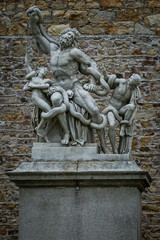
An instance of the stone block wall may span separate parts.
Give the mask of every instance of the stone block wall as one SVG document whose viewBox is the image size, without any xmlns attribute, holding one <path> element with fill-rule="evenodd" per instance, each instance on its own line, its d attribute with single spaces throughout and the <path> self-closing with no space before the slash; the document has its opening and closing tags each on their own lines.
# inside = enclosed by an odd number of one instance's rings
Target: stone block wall
<svg viewBox="0 0 160 240">
<path fill-rule="evenodd" d="M 160 172 L 159 149 L 159 127 L 160 105 L 159 101 L 160 65 L 159 57 L 160 51 L 160 1 L 142 0 L 86 0 L 82 1 L 70 0 L 5 0 L 0 2 L 0 109 L 0 137 L 1 141 L 0 156 L 0 239 L 5 240 L 17 240 L 18 228 L 18 189 L 13 183 L 9 181 L 6 171 L 16 169 L 22 161 L 31 161 L 31 148 L 35 138 L 31 122 L 31 114 L 33 106 L 30 100 L 30 93 L 23 91 L 23 87 L 26 82 L 25 77 L 26 73 L 24 65 L 24 58 L 26 45 L 28 41 L 33 43 L 35 56 L 32 60 L 32 64 L 33 68 L 39 65 L 44 65 L 49 63 L 48 59 L 45 55 L 39 54 L 31 37 L 28 30 L 28 19 L 25 12 L 30 6 L 36 5 L 43 11 L 45 20 L 44 25 L 50 35 L 58 35 L 60 31 L 68 26 L 75 27 L 80 31 L 82 35 L 78 44 L 81 49 L 97 62 L 99 66 L 104 65 L 107 69 L 107 73 L 116 73 L 118 77 L 122 77 L 129 78 L 132 73 L 137 73 L 141 75 L 142 79 L 142 83 L 140 87 L 142 94 L 142 98 L 139 105 L 139 110 L 136 118 L 132 152 L 135 159 L 141 168 L 149 171 L 153 180 L 151 187 L 147 189 L 143 194 L 143 209 L 142 222 L 143 240 L 160 239 Z M 102 99 L 96 97 L 96 100 L 102 110 L 107 103 L 108 96 Z M 107 133 L 106 140 L 108 141 Z"/>
</svg>

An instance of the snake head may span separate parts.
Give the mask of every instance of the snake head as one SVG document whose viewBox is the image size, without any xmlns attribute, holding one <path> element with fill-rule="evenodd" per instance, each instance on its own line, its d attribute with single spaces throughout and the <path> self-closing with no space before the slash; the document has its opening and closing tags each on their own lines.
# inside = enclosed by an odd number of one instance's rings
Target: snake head
<svg viewBox="0 0 160 240">
<path fill-rule="evenodd" d="M 35 15 L 36 15 L 36 13 L 37 7 L 35 6 L 33 6 L 29 8 L 26 12 L 29 17 Z"/>
<path fill-rule="evenodd" d="M 30 18 L 34 18 L 35 19 L 36 17 L 37 22 L 42 23 L 43 21 L 43 15 L 39 8 L 37 6 L 34 6 L 30 7 L 26 12 L 28 17 L 29 15 Z"/>
</svg>

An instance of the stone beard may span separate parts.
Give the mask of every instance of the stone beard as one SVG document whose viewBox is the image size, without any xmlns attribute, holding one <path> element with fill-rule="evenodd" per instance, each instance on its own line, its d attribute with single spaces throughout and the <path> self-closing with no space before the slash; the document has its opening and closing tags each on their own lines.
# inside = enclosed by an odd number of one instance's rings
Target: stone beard
<svg viewBox="0 0 160 240">
<path fill-rule="evenodd" d="M 60 43 L 61 49 L 65 49 L 67 48 L 74 47 L 76 43 L 77 42 L 80 35 L 78 31 L 75 29 L 68 29 L 70 30 L 66 30 L 62 31 L 60 38 Z"/>
<path fill-rule="evenodd" d="M 73 46 L 73 41 L 71 37 L 66 37 L 68 36 L 63 37 L 63 34 L 60 38 L 60 43 L 61 49 L 65 49 Z"/>
</svg>

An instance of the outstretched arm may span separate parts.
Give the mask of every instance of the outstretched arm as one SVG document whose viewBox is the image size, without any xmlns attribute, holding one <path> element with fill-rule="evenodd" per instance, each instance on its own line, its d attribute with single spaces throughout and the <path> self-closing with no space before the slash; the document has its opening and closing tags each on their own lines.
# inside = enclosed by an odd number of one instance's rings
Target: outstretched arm
<svg viewBox="0 0 160 240">
<path fill-rule="evenodd" d="M 47 83 L 43 84 L 35 84 L 31 82 L 28 84 L 28 88 L 29 87 L 32 89 L 47 89 L 51 86 Z"/>
<path fill-rule="evenodd" d="M 97 67 L 96 63 L 92 60 L 85 54 L 83 52 L 76 48 L 74 48 L 71 52 L 71 56 L 75 59 L 80 63 L 80 71 L 81 73 L 86 75 L 90 75 L 92 76 L 91 80 L 90 84 L 91 83 L 88 87 L 88 90 L 91 91 L 96 91 L 95 80 L 101 83 L 101 84 L 105 89 L 106 90 L 105 93 L 107 94 L 110 90 L 110 88 L 106 81 L 104 80 L 103 75 L 100 74 L 97 68 Z"/>
<path fill-rule="evenodd" d="M 90 57 L 85 54 L 80 50 L 76 48 L 75 48 L 71 50 L 70 54 L 78 63 L 79 61 L 79 70 L 82 74 L 86 75 L 90 75 L 92 76 L 91 80 L 91 84 L 93 85 L 96 84 L 96 81 L 100 80 L 100 76 L 101 76 L 97 69 L 97 67 L 96 63 L 89 58 Z"/>
<path fill-rule="evenodd" d="M 43 20 L 43 16 L 41 11 L 35 6 L 33 6 L 27 10 L 27 14 L 29 17 L 29 21 L 31 32 L 34 38 L 36 39 L 38 48 L 42 53 L 50 54 L 51 50 L 57 50 L 59 46 L 59 44 L 48 36 L 44 29 L 42 25 Z"/>
<path fill-rule="evenodd" d="M 81 64 L 81 63 L 85 65 L 87 65 L 87 67 L 92 67 L 90 66 L 95 67 L 96 67 L 96 64 L 85 54 L 80 50 L 77 48 L 73 48 L 70 53 L 71 57 Z"/>
</svg>

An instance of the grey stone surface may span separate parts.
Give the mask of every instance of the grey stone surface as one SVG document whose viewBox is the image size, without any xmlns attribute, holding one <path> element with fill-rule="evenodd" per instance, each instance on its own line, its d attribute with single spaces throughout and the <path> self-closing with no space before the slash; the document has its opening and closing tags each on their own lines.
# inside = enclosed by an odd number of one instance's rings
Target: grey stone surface
<svg viewBox="0 0 160 240">
<path fill-rule="evenodd" d="M 97 144 L 85 144 L 85 146 L 80 146 L 82 145 L 76 146 L 64 146 L 64 148 L 61 144 L 51 143 L 35 143 L 33 144 L 32 153 L 32 159 L 35 161 L 40 160 L 44 161 L 55 160 L 61 159 L 59 160 L 81 160 L 86 159 L 86 156 L 94 156 L 99 153 L 99 149 Z"/>
<path fill-rule="evenodd" d="M 136 23 L 135 26 L 135 34 L 138 34 L 136 35 L 141 34 L 153 34 L 153 30 L 152 32 L 150 29 L 145 26 L 138 23 Z"/>
<path fill-rule="evenodd" d="M 138 167 L 134 161 L 130 160 L 118 161 L 120 160 L 105 160 L 103 159 L 105 155 L 100 155 L 98 160 L 98 153 L 97 155 L 97 159 L 83 160 L 71 161 L 67 160 L 59 161 L 61 160 L 48 161 L 44 161 L 22 162 L 18 168 L 14 171 L 8 173 L 10 177 L 18 186 L 23 187 L 30 187 L 32 184 L 32 187 L 43 186 L 75 186 L 76 183 L 80 186 L 86 186 L 90 187 L 97 186 L 101 187 L 108 186 L 123 186 L 127 187 L 132 186 L 137 187 L 141 191 L 142 191 L 149 186 L 151 179 L 147 171 L 143 171 Z M 117 155 L 112 154 L 112 157 Z M 101 160 L 100 156 L 103 157 Z"/>
<path fill-rule="evenodd" d="M 141 195 L 136 187 L 127 187 L 129 188 L 121 187 L 88 187 L 82 188 L 75 185 L 75 187 L 59 187 L 55 188 L 51 187 L 25 188 L 20 188 L 20 206 L 19 227 L 20 231 L 19 236 L 19 240 L 46 240 L 50 239 L 59 240 L 103 240 L 107 239 L 112 240 L 140 240 L 141 238 L 140 220 L 141 208 Z"/>
<path fill-rule="evenodd" d="M 151 15 L 147 17 L 147 19 L 149 23 L 150 26 L 153 27 L 160 27 L 160 14 L 154 14 L 156 15 Z"/>
<path fill-rule="evenodd" d="M 35 161 L 50 161 L 55 160 L 66 161 L 71 160 L 75 161 L 80 160 L 96 160 L 98 159 L 102 161 L 103 160 L 108 161 L 106 160 L 113 161 L 119 161 L 117 160 L 126 161 L 131 161 L 132 159 L 131 155 L 127 154 L 99 154 L 99 147 L 96 143 L 86 144 L 82 147 L 81 145 L 77 146 L 63 146 L 59 143 L 45 143 L 35 142 L 34 144 L 33 142 L 32 155 L 32 159 Z"/>
<path fill-rule="evenodd" d="M 8 173 L 10 177 L 20 188 L 19 225 L 19 240 L 43 240 L 47 239 L 62 240 L 102 240 L 106 239 L 113 240 L 141 240 L 141 193 L 145 188 L 149 186 L 151 180 L 148 172 L 142 171 L 136 164 L 129 155 L 101 154 L 96 153 L 93 158 L 93 154 L 88 154 L 88 160 L 56 160 L 42 161 L 22 162 L 16 170 Z M 91 145 L 92 151 L 98 148 L 95 146 Z M 56 144 L 55 148 L 59 147 Z M 37 142 L 34 147 L 38 144 Z"/>
</svg>

